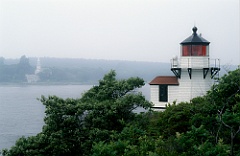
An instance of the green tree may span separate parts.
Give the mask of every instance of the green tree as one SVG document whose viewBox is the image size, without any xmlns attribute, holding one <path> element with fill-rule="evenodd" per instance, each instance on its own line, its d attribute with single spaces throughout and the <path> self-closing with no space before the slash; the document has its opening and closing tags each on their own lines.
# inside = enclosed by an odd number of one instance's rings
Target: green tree
<svg viewBox="0 0 240 156">
<path fill-rule="evenodd" d="M 131 121 L 135 118 L 135 113 L 132 111 L 140 107 L 147 109 L 153 106 L 145 98 L 141 93 L 137 93 L 133 90 L 144 85 L 144 81 L 139 78 L 130 78 L 126 80 L 117 80 L 115 71 L 111 71 L 111 72 L 104 76 L 103 80 L 99 80 L 99 85 L 92 88 L 86 93 L 81 97 L 80 101 L 88 105 L 88 114 L 85 119 L 88 127 L 95 128 L 110 130 L 120 130 L 124 127 L 124 123 Z"/>
<path fill-rule="evenodd" d="M 10 150 L 4 150 L 2 154 L 6 156 L 21 155 L 50 155 L 54 156 L 65 155 L 89 155 L 93 144 L 101 141 L 108 142 L 111 140 L 109 136 L 113 136 L 114 139 L 122 130 L 126 125 L 136 118 L 136 114 L 132 111 L 138 107 L 143 107 L 147 109 L 151 107 L 151 103 L 146 100 L 143 95 L 134 91 L 134 89 L 144 85 L 144 81 L 139 78 L 130 78 L 126 80 L 117 80 L 115 71 L 111 71 L 104 76 L 103 80 L 99 80 L 99 85 L 94 87 L 82 95 L 82 98 L 78 99 L 64 99 L 54 96 L 44 97 L 43 95 L 40 100 L 46 107 L 45 113 L 46 115 L 44 120 L 45 124 L 43 127 L 42 132 L 35 136 L 26 138 L 20 138 Z"/>
<path fill-rule="evenodd" d="M 198 127 L 192 126 L 190 130 L 183 134 L 177 133 L 175 142 L 177 145 L 177 149 L 178 155 L 185 155 L 189 156 L 193 155 L 200 156 L 206 156 L 217 155 L 228 156 L 229 154 L 229 146 L 220 141 L 216 144 L 214 144 L 214 137 L 202 126 Z"/>
<path fill-rule="evenodd" d="M 208 99 L 211 99 L 212 104 L 216 105 L 219 125 L 218 130 L 216 137 L 216 141 L 217 140 L 223 137 L 226 143 L 230 143 L 231 147 L 231 151 L 230 155 L 234 155 L 234 146 L 239 153 L 240 147 L 234 145 L 237 143 L 240 143 L 240 138 L 238 135 L 240 131 L 240 122 L 239 118 L 240 112 L 239 105 L 240 107 L 240 68 L 239 68 L 234 71 L 229 72 L 228 74 L 223 76 L 220 80 L 219 84 L 213 86 L 211 90 L 209 92 L 207 96 Z M 231 135 L 226 135 L 229 134 Z"/>
</svg>

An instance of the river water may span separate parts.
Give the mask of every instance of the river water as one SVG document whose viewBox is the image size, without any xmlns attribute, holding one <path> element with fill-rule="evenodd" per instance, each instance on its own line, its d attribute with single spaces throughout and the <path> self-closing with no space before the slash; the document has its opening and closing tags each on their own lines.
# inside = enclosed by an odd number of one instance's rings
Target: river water
<svg viewBox="0 0 240 156">
<path fill-rule="evenodd" d="M 35 135 L 40 132 L 44 123 L 43 119 L 44 117 L 44 113 L 45 109 L 41 102 L 37 100 L 42 95 L 46 96 L 50 95 L 54 95 L 58 96 L 62 98 L 77 98 L 81 97 L 81 94 L 86 91 L 92 87 L 92 85 L 0 85 L 0 150 L 4 148 L 9 148 L 14 145 L 16 140 L 22 136 L 31 136 Z M 149 101 L 150 94 L 150 90 L 149 85 L 144 85 L 140 90 L 143 94 Z"/>
</svg>

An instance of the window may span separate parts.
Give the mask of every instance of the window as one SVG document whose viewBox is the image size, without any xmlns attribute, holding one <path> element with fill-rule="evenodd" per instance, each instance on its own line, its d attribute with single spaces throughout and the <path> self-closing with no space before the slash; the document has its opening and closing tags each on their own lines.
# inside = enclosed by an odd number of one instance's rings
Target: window
<svg viewBox="0 0 240 156">
<path fill-rule="evenodd" d="M 209 56 L 208 51 L 208 46 L 202 46 L 202 50 L 203 56 Z"/>
<path fill-rule="evenodd" d="M 202 56 L 203 55 L 202 52 L 202 46 L 200 45 L 192 45 L 192 49 L 191 56 Z"/>
<path fill-rule="evenodd" d="M 204 45 L 183 45 L 182 48 L 182 56 L 208 56 L 208 46 Z"/>
<path fill-rule="evenodd" d="M 159 101 L 162 102 L 168 102 L 168 85 L 159 85 Z"/>
<path fill-rule="evenodd" d="M 190 56 L 191 54 L 191 45 L 186 45 L 182 46 L 182 56 Z"/>
</svg>

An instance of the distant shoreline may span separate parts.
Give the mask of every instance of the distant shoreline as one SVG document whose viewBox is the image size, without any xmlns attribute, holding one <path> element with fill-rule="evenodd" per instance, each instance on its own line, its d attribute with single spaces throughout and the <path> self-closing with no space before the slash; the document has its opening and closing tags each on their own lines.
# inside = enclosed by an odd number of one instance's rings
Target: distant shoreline
<svg viewBox="0 0 240 156">
<path fill-rule="evenodd" d="M 0 82 L 0 86 L 9 86 L 13 85 L 24 86 L 29 86 L 33 85 L 31 86 L 38 85 L 44 86 L 47 85 L 96 85 L 97 83 L 98 82 L 94 83 L 88 83 L 72 82 L 38 82 L 34 83 L 20 82 Z"/>
</svg>

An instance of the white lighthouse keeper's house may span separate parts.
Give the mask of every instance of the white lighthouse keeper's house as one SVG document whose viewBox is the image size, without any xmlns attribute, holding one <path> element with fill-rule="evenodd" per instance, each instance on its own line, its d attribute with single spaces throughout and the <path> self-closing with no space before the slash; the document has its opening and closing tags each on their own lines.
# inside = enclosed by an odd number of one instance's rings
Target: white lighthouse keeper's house
<svg viewBox="0 0 240 156">
<path fill-rule="evenodd" d="M 189 102 L 193 98 L 199 96 L 205 95 L 212 85 L 214 77 L 218 76 L 220 69 L 220 64 L 219 59 L 210 60 L 209 53 L 209 46 L 210 42 L 205 39 L 197 34 L 197 28 L 193 26 L 193 34 L 182 42 L 181 41 L 180 60 L 176 57 L 171 60 L 171 70 L 175 76 L 157 76 L 150 82 L 151 100 L 156 108 L 164 109 L 167 103 L 171 103 L 175 101 L 177 102 Z"/>
</svg>

